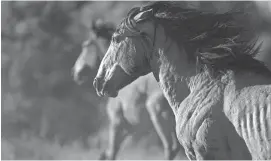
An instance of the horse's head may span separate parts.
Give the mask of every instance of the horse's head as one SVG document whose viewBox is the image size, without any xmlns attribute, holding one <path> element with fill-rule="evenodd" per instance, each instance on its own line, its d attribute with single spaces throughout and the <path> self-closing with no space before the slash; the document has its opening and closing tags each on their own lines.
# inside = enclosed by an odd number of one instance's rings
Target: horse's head
<svg viewBox="0 0 271 161">
<path fill-rule="evenodd" d="M 87 40 L 83 42 L 82 47 L 82 51 L 77 60 L 75 63 L 74 67 L 72 69 L 73 76 L 75 81 L 80 84 L 86 81 L 89 77 L 90 69 L 93 70 L 97 70 L 99 65 L 110 42 L 110 39 L 115 28 L 113 24 L 108 22 L 106 22 L 101 19 L 97 19 L 92 22 L 92 26 L 90 30 L 89 35 Z"/>
<path fill-rule="evenodd" d="M 100 61 L 102 58 L 102 52 L 99 47 L 98 44 L 96 34 L 92 32 L 89 33 L 89 38 L 85 41 L 82 44 L 82 50 L 73 67 L 72 70 L 73 77 L 75 81 L 79 84 L 83 83 L 88 79 L 91 68 L 92 70 L 95 69 L 99 65 Z"/>
<path fill-rule="evenodd" d="M 103 95 L 105 96 L 116 97 L 119 90 L 129 84 L 136 79 L 141 76 L 148 74 L 151 70 L 149 62 L 149 56 L 152 51 L 154 43 L 154 37 L 156 33 L 156 27 L 152 21 L 146 21 L 152 14 L 152 10 L 148 10 L 140 13 L 140 8 L 133 8 L 128 14 L 127 18 L 125 18 L 114 33 L 112 37 L 111 43 L 101 63 L 97 74 L 94 80 L 93 84 L 99 96 Z"/>
</svg>

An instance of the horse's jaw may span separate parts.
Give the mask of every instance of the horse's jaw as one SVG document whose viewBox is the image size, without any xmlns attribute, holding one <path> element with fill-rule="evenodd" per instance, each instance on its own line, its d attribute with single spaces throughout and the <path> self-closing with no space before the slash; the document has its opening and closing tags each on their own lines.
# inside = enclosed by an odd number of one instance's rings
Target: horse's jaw
<svg viewBox="0 0 271 161">
<path fill-rule="evenodd" d="M 108 97 L 115 98 L 118 96 L 119 91 L 110 92 L 106 91 L 105 93 L 104 91 L 102 96 Z"/>
</svg>

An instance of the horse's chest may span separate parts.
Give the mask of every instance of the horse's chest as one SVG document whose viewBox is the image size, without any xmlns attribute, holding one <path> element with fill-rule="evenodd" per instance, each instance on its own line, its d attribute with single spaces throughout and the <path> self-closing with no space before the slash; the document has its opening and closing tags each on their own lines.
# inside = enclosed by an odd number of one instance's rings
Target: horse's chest
<svg viewBox="0 0 271 161">
<path fill-rule="evenodd" d="M 176 119 L 176 130 L 178 138 L 181 143 L 189 154 L 191 159 L 224 159 L 226 154 L 221 149 L 226 148 L 223 141 L 224 137 L 223 130 L 223 121 L 226 121 L 220 118 L 223 117 L 222 107 L 222 103 L 219 98 L 220 98 L 220 93 L 214 90 L 207 90 L 190 94 L 180 105 L 178 111 Z"/>
</svg>

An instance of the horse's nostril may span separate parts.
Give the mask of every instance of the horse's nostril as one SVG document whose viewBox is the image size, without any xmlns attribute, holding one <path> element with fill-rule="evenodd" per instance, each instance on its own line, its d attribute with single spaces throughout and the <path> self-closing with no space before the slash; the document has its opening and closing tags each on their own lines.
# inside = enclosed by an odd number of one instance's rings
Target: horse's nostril
<svg viewBox="0 0 271 161">
<path fill-rule="evenodd" d="M 97 82 L 98 84 L 97 79 L 95 76 L 93 83 L 94 88 L 97 88 Z"/>
</svg>

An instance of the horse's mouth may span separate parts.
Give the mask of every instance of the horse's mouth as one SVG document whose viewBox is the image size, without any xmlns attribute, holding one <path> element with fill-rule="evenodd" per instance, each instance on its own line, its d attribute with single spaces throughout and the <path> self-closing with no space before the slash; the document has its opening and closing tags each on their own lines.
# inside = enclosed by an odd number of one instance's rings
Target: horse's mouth
<svg viewBox="0 0 271 161">
<path fill-rule="evenodd" d="M 96 88 L 96 92 L 99 97 L 110 97 L 114 98 L 118 96 L 118 91 L 116 90 L 104 90 L 104 89 L 100 91 L 99 92 Z"/>
<path fill-rule="evenodd" d="M 100 95 L 97 93 L 99 96 L 111 97 L 114 98 L 118 96 L 118 91 L 114 90 L 116 91 L 106 91 L 100 92 Z"/>
<path fill-rule="evenodd" d="M 86 76 L 78 77 L 80 76 L 74 76 L 74 78 L 73 78 L 75 82 L 79 85 L 81 85 L 88 81 L 88 77 Z"/>
<path fill-rule="evenodd" d="M 93 85 L 96 90 L 97 95 L 100 97 L 104 96 L 109 97 L 113 97 L 113 98 L 117 97 L 118 93 L 118 89 L 117 91 L 116 88 L 113 87 L 115 86 L 109 85 L 109 82 L 105 82 L 98 80 L 100 79 L 95 78 L 93 84 Z"/>
<path fill-rule="evenodd" d="M 80 70 L 75 70 L 75 68 L 72 68 L 71 73 L 72 76 L 74 81 L 79 85 L 80 85 L 84 84 L 90 80 L 89 77 L 89 75 L 87 75 L 88 72 L 86 67 L 85 67 Z"/>
</svg>

